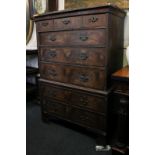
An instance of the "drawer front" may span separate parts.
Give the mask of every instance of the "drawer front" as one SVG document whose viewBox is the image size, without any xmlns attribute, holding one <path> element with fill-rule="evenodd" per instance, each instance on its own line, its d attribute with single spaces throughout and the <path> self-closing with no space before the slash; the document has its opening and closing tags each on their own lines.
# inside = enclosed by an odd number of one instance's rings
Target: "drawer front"
<svg viewBox="0 0 155 155">
<path fill-rule="evenodd" d="M 56 102 L 52 100 L 45 98 L 47 99 L 43 98 L 41 102 L 42 102 L 43 113 L 54 114 L 61 117 L 66 117 L 67 115 L 66 110 L 67 112 L 67 108 L 66 105 L 62 104 L 58 102 Z"/>
<path fill-rule="evenodd" d="M 101 14 L 97 15 L 91 15 L 83 16 L 83 26 L 88 28 L 101 27 L 105 27 L 105 29 L 108 25 L 107 19 L 108 19 L 106 14 Z"/>
<path fill-rule="evenodd" d="M 82 18 L 80 17 L 67 17 L 69 18 L 64 18 L 54 19 L 54 29 L 57 30 L 74 29 L 76 29 L 81 27 L 82 22 Z"/>
<path fill-rule="evenodd" d="M 55 64 L 49 64 L 41 63 L 40 66 L 40 70 L 41 78 L 49 80 L 57 81 L 60 82 L 73 84 L 81 86 L 86 87 L 97 89 L 101 89 L 101 90 L 105 88 L 105 73 L 104 69 L 100 68 L 95 68 L 79 67 L 75 66 L 77 67 L 67 65 Z"/>
<path fill-rule="evenodd" d="M 71 64 L 90 65 L 95 66 L 105 66 L 106 62 L 105 57 L 106 49 L 104 48 L 77 48 L 51 48 L 47 47 L 45 48 L 41 48 L 39 54 L 40 52 L 40 57 L 41 61 L 52 62 L 68 63 Z"/>
<path fill-rule="evenodd" d="M 68 103 L 68 101 L 70 97 L 70 91 L 65 89 L 61 87 L 54 87 L 53 85 L 40 83 L 40 95 L 43 97 L 47 97 L 49 98 L 58 100 L 63 102 Z"/>
<path fill-rule="evenodd" d="M 73 105 L 87 109 L 90 109 L 91 111 L 103 113 L 106 115 L 107 109 L 107 102 L 105 97 L 99 97 L 91 95 L 90 95 L 83 93 L 76 92 L 72 92 L 71 95 L 70 99 L 70 103 Z"/>
<path fill-rule="evenodd" d="M 88 30 L 70 31 L 53 32 L 45 33 L 40 33 L 40 45 L 52 45 L 56 46 L 58 45 L 63 46 L 68 45 L 92 45 L 105 46 L 106 37 L 105 30 L 106 29 L 99 29 L 97 30 Z"/>
<path fill-rule="evenodd" d="M 104 117 L 104 116 L 93 113 L 83 110 L 76 108 L 71 108 L 69 114 L 69 116 L 72 121 L 85 126 L 93 128 L 105 130 L 106 128 L 106 117 Z"/>
<path fill-rule="evenodd" d="M 54 29 L 53 20 L 44 20 L 46 21 L 41 21 L 36 23 L 36 25 L 37 31 L 42 32 L 44 32 L 49 31 Z"/>
</svg>

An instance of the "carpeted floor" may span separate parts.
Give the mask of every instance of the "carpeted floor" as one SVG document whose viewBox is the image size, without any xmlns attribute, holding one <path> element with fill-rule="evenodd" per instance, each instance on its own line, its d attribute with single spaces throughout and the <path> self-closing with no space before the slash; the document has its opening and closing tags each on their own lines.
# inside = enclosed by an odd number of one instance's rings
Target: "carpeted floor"
<svg viewBox="0 0 155 155">
<path fill-rule="evenodd" d="M 26 141 L 27 147 L 26 145 L 27 151 L 26 155 L 112 155 L 111 151 L 107 152 L 96 152 L 95 149 L 95 139 L 88 135 L 84 133 L 78 131 L 71 128 L 67 128 L 66 126 L 62 125 L 59 124 L 61 123 L 56 123 L 52 122 L 48 124 L 43 122 L 41 118 L 41 113 L 40 106 L 37 104 L 33 102 L 27 102 L 26 113 L 27 114 L 26 119 L 26 135 L 27 143 Z"/>
</svg>

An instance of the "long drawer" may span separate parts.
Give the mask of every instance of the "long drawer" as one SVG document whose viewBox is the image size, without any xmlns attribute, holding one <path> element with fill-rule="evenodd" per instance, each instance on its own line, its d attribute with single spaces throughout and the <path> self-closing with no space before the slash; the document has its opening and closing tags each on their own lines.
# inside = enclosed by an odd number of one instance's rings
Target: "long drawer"
<svg viewBox="0 0 155 155">
<path fill-rule="evenodd" d="M 105 116 L 107 112 L 107 102 L 106 97 L 93 96 L 92 94 L 80 93 L 75 91 L 74 93 L 74 91 L 71 93 L 70 102 L 72 106 L 80 107 L 84 109 L 86 109 L 96 112 L 103 113 Z"/>
<path fill-rule="evenodd" d="M 60 117 L 67 120 L 74 122 L 76 124 L 78 124 L 87 127 L 98 129 L 105 130 L 106 128 L 106 116 L 95 113 L 90 112 L 86 110 L 81 109 L 70 106 L 68 106 L 59 102 L 57 102 L 47 98 L 42 98 L 42 109 L 43 115 L 47 115 L 52 117 L 53 116 Z"/>
<path fill-rule="evenodd" d="M 106 30 L 104 29 L 97 29 L 95 30 L 83 30 L 67 31 L 53 32 L 49 32 L 39 33 L 39 44 L 42 45 L 63 46 L 68 45 L 66 46 L 77 45 L 75 46 L 82 45 L 87 45 L 105 46 L 106 42 Z"/>
<path fill-rule="evenodd" d="M 94 128 L 104 130 L 106 130 L 106 117 L 104 116 L 92 113 L 85 110 L 77 109 L 79 108 L 74 108 L 72 107 L 69 112 L 69 119 L 76 123 L 80 124 L 84 126 L 91 127 L 89 128 Z"/>
<path fill-rule="evenodd" d="M 106 86 L 105 77 L 105 72 L 104 68 L 95 68 L 75 66 L 65 65 L 61 64 L 47 63 L 40 63 L 40 74 L 41 78 L 49 80 L 51 80 L 65 83 L 74 84 L 80 86 L 86 87 L 90 88 L 103 90 Z"/>
<path fill-rule="evenodd" d="M 106 62 L 106 56 L 105 58 L 106 52 L 106 48 L 71 48 L 59 48 L 47 47 L 44 47 L 40 48 L 40 53 L 39 51 L 40 56 L 40 60 L 42 61 L 51 62 L 58 62 L 62 63 L 77 64 L 84 65 L 101 66 L 105 66 Z"/>
<path fill-rule="evenodd" d="M 46 83 L 40 82 L 40 87 L 41 97 L 46 98 L 48 98 L 60 101 L 68 105 L 72 105 L 78 107 L 79 107 L 90 110 L 95 112 L 104 113 L 106 116 L 107 110 L 107 97 L 84 92 L 85 91 L 80 91 L 73 89 L 66 88 L 54 85 L 53 85 Z"/>
</svg>

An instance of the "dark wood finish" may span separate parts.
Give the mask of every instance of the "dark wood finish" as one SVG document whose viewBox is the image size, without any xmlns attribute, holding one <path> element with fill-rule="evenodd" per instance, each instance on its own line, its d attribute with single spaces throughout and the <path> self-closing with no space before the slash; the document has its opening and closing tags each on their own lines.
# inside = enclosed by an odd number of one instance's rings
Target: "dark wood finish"
<svg viewBox="0 0 155 155">
<path fill-rule="evenodd" d="M 52 32 L 40 33 L 40 45 L 51 46 L 49 45 L 59 46 L 63 46 L 67 44 L 69 46 L 74 45 L 78 46 L 79 45 L 96 46 L 105 46 L 105 35 L 106 33 L 104 29 L 99 29 L 95 30 L 86 30 L 68 31 Z"/>
<path fill-rule="evenodd" d="M 68 103 L 70 96 L 71 91 L 64 88 L 65 87 L 59 87 L 54 85 L 50 85 L 47 83 L 43 83 L 43 81 L 40 85 L 40 88 L 41 96 L 45 98 L 47 97 L 53 99 L 63 102 L 67 104 L 68 104 Z"/>
<path fill-rule="evenodd" d="M 100 96 L 94 96 L 93 94 L 89 94 L 89 95 L 82 92 L 83 93 L 76 92 L 76 91 L 72 93 L 71 92 L 70 103 L 71 101 L 72 105 L 78 106 L 77 107 L 85 108 L 85 109 L 99 113 L 106 114 L 107 106 L 106 101 L 107 103 L 107 98 L 102 96 L 98 97 Z"/>
<path fill-rule="evenodd" d="M 105 115 L 106 113 L 107 106 L 106 101 L 107 103 L 107 99 L 105 96 L 99 95 L 95 95 L 92 93 L 81 92 L 75 89 L 71 89 L 58 86 L 49 84 L 44 82 L 42 82 L 40 86 L 40 88 L 41 96 L 45 98 L 47 97 L 55 100 L 63 102 L 63 103 L 69 105 L 67 104 L 74 106 L 84 108 L 90 111 L 95 111 L 93 112 L 101 113 Z"/>
<path fill-rule="evenodd" d="M 53 29 L 54 27 L 53 20 L 45 20 L 47 21 L 43 21 L 37 22 L 39 23 L 35 26 L 37 26 L 37 30 L 40 31 L 44 32 L 45 31 L 49 31 Z"/>
<path fill-rule="evenodd" d="M 114 142 L 114 144 L 113 149 L 116 151 L 122 153 L 120 154 L 125 154 L 128 152 L 129 138 L 129 67 L 127 66 L 123 68 L 112 74 L 113 84 L 114 89 L 112 97 L 112 102 L 111 109 L 114 109 L 112 110 L 111 111 L 111 120 L 112 124 L 110 125 L 112 130 L 111 132 L 113 132 L 110 134 L 114 136 L 112 138 Z"/>
<path fill-rule="evenodd" d="M 35 18 L 37 29 L 37 37 L 39 52 L 39 58 L 40 62 L 39 64 L 41 77 L 40 82 L 40 93 L 42 101 L 43 117 L 48 118 L 54 116 L 81 126 L 100 134 L 104 140 L 104 146 L 107 142 L 107 126 L 108 110 L 112 87 L 112 83 L 110 79 L 113 72 L 122 67 L 123 51 L 123 25 L 125 13 L 121 10 L 119 8 L 108 5 L 109 6 L 95 7 L 93 8 L 58 11 L 44 14 Z"/>
<path fill-rule="evenodd" d="M 107 28 L 108 26 L 108 15 L 106 14 L 93 14 L 95 15 L 91 15 L 83 16 L 83 27 L 88 28 L 100 28 L 98 27 Z"/>
<path fill-rule="evenodd" d="M 90 88 L 99 89 L 101 90 L 105 88 L 106 85 L 105 80 L 105 72 L 103 68 L 89 68 L 78 66 L 65 65 L 61 64 L 45 63 L 41 63 L 40 66 L 40 68 L 41 78 L 49 80 L 57 81 L 59 82 L 75 84 L 76 85 Z"/>
<path fill-rule="evenodd" d="M 72 48 L 74 47 L 66 48 L 59 48 L 47 47 L 44 47 L 40 48 L 40 60 L 46 62 L 56 62 L 68 64 L 73 64 L 82 65 L 93 66 L 104 67 L 106 63 L 106 49 L 104 48 Z"/>
<path fill-rule="evenodd" d="M 39 16 L 35 17 L 35 21 L 37 21 L 49 19 L 61 18 L 66 17 L 77 16 L 95 14 L 107 14 L 105 13 L 111 14 L 117 16 L 121 18 L 125 18 L 124 17 L 126 13 L 121 9 L 115 6 L 109 5 L 102 6 L 104 5 L 100 6 L 87 8 L 75 9 L 74 9 L 58 11 L 51 12 L 43 14 Z"/>
<path fill-rule="evenodd" d="M 50 13 L 45 14 L 35 18 L 36 24 L 38 28 L 39 22 L 44 22 L 49 21 L 53 22 L 56 20 L 65 20 L 76 18 L 82 18 L 82 25 L 79 21 L 78 25 L 81 25 L 81 27 L 77 29 L 75 26 L 71 28 L 64 28 L 63 25 L 61 30 L 55 26 L 49 30 L 48 28 L 42 33 L 37 28 L 38 35 L 38 44 L 39 48 L 43 47 L 48 48 L 67 47 L 65 48 L 71 47 L 75 49 L 79 49 L 79 47 L 87 48 L 98 47 L 104 47 L 105 53 L 105 57 L 106 73 L 105 78 L 106 76 L 106 88 L 103 90 L 106 90 L 111 87 L 112 83 L 111 82 L 111 74 L 118 69 L 122 67 L 123 57 L 123 27 L 124 17 L 125 13 L 119 9 L 112 6 L 104 6 L 102 7 L 97 7 L 89 9 L 83 9 L 68 11 L 61 11 Z M 90 20 L 92 25 L 88 28 L 84 27 L 84 23 Z M 51 55 L 52 59 L 56 59 L 55 53 L 53 51 Z M 96 59 L 92 57 L 93 60 Z M 72 24 L 69 21 L 68 23 Z M 50 60 L 54 62 L 56 61 Z"/>
<path fill-rule="evenodd" d="M 98 15 L 93 15 L 81 16 L 69 17 L 61 18 L 50 20 L 43 21 L 39 21 L 37 27 L 38 31 L 42 32 L 49 31 L 63 30 L 74 29 L 96 28 L 107 28 L 108 26 L 108 15 L 106 14 L 100 14 Z"/>
<path fill-rule="evenodd" d="M 89 112 L 88 111 L 76 108 L 71 108 L 69 113 L 70 117 L 70 118 L 74 123 L 74 121 L 87 127 L 87 126 L 93 128 L 100 129 L 104 131 L 106 128 L 106 120 L 105 116 L 100 115 Z"/>
<path fill-rule="evenodd" d="M 67 83 L 65 83 L 54 81 L 43 79 L 39 79 L 40 82 L 47 82 L 47 83 L 56 85 L 66 87 L 73 89 L 78 89 L 82 91 L 86 91 L 91 93 L 103 95 L 107 95 L 111 92 L 112 88 L 107 90 L 107 91 L 98 90 L 85 87 L 83 87 L 71 84 Z"/>
<path fill-rule="evenodd" d="M 61 103 L 61 102 L 54 101 L 50 99 L 46 98 L 42 98 L 41 101 L 42 99 L 41 103 L 42 101 L 42 105 L 43 113 L 47 114 L 46 113 L 57 115 L 58 115 L 58 117 L 68 118 L 67 117 L 66 109 L 67 109 L 66 105 Z"/>
<path fill-rule="evenodd" d="M 76 29 L 80 28 L 82 24 L 82 18 L 79 16 L 75 17 L 62 18 L 54 19 L 54 30 L 61 30 L 70 29 L 74 29 L 72 28 Z"/>
</svg>

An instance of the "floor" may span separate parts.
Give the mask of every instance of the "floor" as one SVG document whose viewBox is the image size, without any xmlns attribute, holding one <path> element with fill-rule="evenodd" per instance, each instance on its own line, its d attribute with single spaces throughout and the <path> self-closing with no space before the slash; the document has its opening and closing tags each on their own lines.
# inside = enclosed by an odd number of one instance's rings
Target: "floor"
<svg viewBox="0 0 155 155">
<path fill-rule="evenodd" d="M 111 150 L 107 152 L 96 152 L 95 149 L 95 139 L 89 135 L 80 131 L 68 126 L 62 125 L 64 124 L 54 122 L 48 123 L 43 122 L 41 118 L 41 114 L 40 105 L 34 101 L 32 102 L 27 102 L 26 111 L 27 116 L 26 117 L 26 141 L 27 139 L 26 145 L 27 155 L 112 155 L 112 154 Z"/>
</svg>

